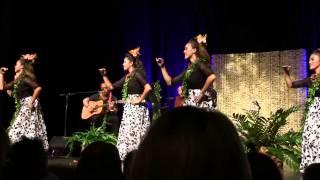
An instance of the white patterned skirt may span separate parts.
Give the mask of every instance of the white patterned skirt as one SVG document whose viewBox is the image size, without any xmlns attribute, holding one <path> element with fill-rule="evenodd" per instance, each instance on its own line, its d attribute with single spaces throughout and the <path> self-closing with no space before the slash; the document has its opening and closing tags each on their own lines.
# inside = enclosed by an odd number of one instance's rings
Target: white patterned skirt
<svg viewBox="0 0 320 180">
<path fill-rule="evenodd" d="M 11 143 L 19 142 L 22 138 L 24 136 L 30 139 L 38 138 L 39 139 L 43 142 L 43 145 L 46 150 L 48 149 L 48 142 L 46 128 L 43 118 L 43 116 L 40 104 L 38 100 L 35 100 L 34 105 L 35 103 L 35 108 L 31 110 L 29 107 L 29 103 L 30 103 L 32 97 L 25 97 L 27 98 L 22 98 L 20 101 L 21 108 L 17 110 L 16 109 L 17 116 L 13 119 L 9 128 L 8 129 L 8 133 Z"/>
<path fill-rule="evenodd" d="M 201 90 L 199 89 L 189 89 L 189 93 L 188 98 L 184 100 L 183 106 L 192 106 L 204 109 L 208 111 L 214 111 L 215 109 L 215 105 L 214 101 L 216 100 L 212 99 L 212 98 L 211 94 L 207 91 L 206 90 L 205 95 L 203 100 L 200 104 L 196 102 L 195 97 L 199 96 Z"/>
<path fill-rule="evenodd" d="M 305 123 L 304 128 L 302 139 L 302 157 L 300 167 L 300 171 L 303 173 L 306 167 L 313 163 L 320 163 L 320 97 L 315 97 L 315 98 L 312 105 L 310 106 Z"/>
<path fill-rule="evenodd" d="M 121 160 L 123 161 L 128 153 L 132 151 L 137 149 L 139 145 L 146 133 L 150 124 L 149 112 L 146 106 L 142 104 L 143 105 L 134 105 L 130 103 L 126 103 L 124 106 L 123 114 L 121 123 L 118 136 L 117 146 L 120 156 Z M 132 95 L 128 94 L 128 100 L 130 101 L 140 96 L 136 94 Z"/>
</svg>

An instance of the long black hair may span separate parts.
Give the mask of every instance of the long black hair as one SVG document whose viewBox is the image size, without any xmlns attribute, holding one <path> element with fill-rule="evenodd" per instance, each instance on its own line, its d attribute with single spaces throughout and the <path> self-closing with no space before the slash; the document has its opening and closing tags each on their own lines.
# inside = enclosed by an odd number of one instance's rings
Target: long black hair
<svg viewBox="0 0 320 180">
<path fill-rule="evenodd" d="M 206 48 L 207 48 L 207 44 L 205 43 L 199 43 L 196 38 L 193 38 L 188 41 L 188 42 L 191 46 L 197 50 L 195 54 L 196 54 L 197 57 L 201 59 L 210 64 L 210 56 Z"/>
<path fill-rule="evenodd" d="M 23 71 L 25 76 L 35 81 L 37 80 L 35 79 L 37 79 L 35 74 L 33 65 L 35 61 L 30 61 L 32 60 L 25 59 L 22 57 L 17 60 L 20 61 L 21 65 L 25 66 L 24 67 Z"/>
<path fill-rule="evenodd" d="M 315 54 L 320 56 L 320 48 L 319 48 L 315 50 L 311 53 L 314 54 Z"/>
<path fill-rule="evenodd" d="M 129 61 L 133 62 L 133 66 L 135 67 L 136 71 L 137 72 L 139 72 L 145 79 L 146 77 L 146 73 L 144 65 L 140 58 L 140 55 L 138 55 L 135 57 L 131 54 L 130 53 L 126 53 L 125 56 Z"/>
</svg>

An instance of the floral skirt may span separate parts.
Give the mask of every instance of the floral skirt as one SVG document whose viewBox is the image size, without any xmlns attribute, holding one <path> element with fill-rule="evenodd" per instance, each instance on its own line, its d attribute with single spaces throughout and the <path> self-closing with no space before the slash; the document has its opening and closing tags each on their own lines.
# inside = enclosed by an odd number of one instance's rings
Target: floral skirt
<svg viewBox="0 0 320 180">
<path fill-rule="evenodd" d="M 144 105 L 134 105 L 130 103 L 127 103 L 124 105 L 124 109 L 121 123 L 118 136 L 117 146 L 120 156 L 121 160 L 123 161 L 128 153 L 132 151 L 137 149 L 139 145 L 146 133 L 149 127 L 150 123 L 149 112 L 146 106 Z M 128 98 L 129 102 L 135 98 L 139 97 L 140 95 L 135 94 L 133 95 L 129 95 Z"/>
<path fill-rule="evenodd" d="M 305 123 L 304 128 L 302 139 L 302 157 L 300 167 L 300 171 L 303 173 L 306 167 L 307 168 L 310 164 L 315 163 L 320 163 L 320 97 L 315 97 L 313 103 L 310 107 Z"/>
<path fill-rule="evenodd" d="M 16 110 L 18 114 L 17 115 L 13 121 L 8 129 L 8 133 L 11 143 L 19 142 L 22 138 L 24 136 L 31 139 L 37 138 L 41 140 L 43 143 L 44 149 L 48 150 L 48 142 L 46 128 L 43 118 L 42 112 L 40 104 L 38 100 L 35 100 L 35 107 L 32 111 L 29 107 L 29 104 L 31 100 L 32 97 L 25 97 L 27 98 L 22 98 L 20 101 L 21 108 L 18 110 Z"/>
<path fill-rule="evenodd" d="M 211 95 L 208 91 L 206 92 L 203 100 L 200 104 L 196 102 L 195 97 L 196 97 L 200 95 L 200 89 L 189 89 L 189 93 L 188 98 L 184 100 L 183 106 L 192 106 L 204 109 L 208 111 L 214 111 L 215 109 L 215 99 L 213 99 Z"/>
</svg>

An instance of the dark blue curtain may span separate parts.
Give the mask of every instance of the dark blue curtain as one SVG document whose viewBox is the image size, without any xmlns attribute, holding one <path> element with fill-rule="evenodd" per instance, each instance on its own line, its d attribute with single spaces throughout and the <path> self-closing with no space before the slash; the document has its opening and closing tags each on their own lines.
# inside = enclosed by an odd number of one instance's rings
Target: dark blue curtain
<svg viewBox="0 0 320 180">
<path fill-rule="evenodd" d="M 186 66 L 186 62 L 183 57 L 184 44 L 191 38 L 200 33 L 208 33 L 208 49 L 210 53 L 221 53 L 244 52 L 305 48 L 311 51 L 320 45 L 320 2 L 316 0 L 276 1 L 261 1 L 253 2 L 230 0 L 217 1 L 213 0 L 186 0 L 182 1 L 168 0 L 155 1 L 145 0 L 127 1 L 111 0 L 103 2 L 98 1 L 72 2 L 59 0 L 51 1 L 30 0 L 32 1 L 2 0 L 0 6 L 0 40 L 1 66 L 13 67 L 15 60 L 20 53 L 32 51 L 39 52 L 39 61 L 35 66 L 39 81 L 43 88 L 41 99 L 50 136 L 63 134 L 63 126 L 65 99 L 60 94 L 67 92 L 80 92 L 98 89 L 102 80 L 97 71 L 98 67 L 106 67 L 111 80 L 117 80 L 123 76 L 122 64 L 124 53 L 137 46 L 141 46 L 142 59 L 146 68 L 149 83 L 161 80 L 163 100 L 176 95 L 176 87 L 166 87 L 155 61 L 155 57 L 163 57 L 166 61 L 167 68 L 171 75 L 178 75 Z M 81 94 L 70 97 L 69 101 L 68 130 L 69 134 L 79 128 L 80 114 L 82 98 L 88 94 Z M 14 107 L 11 100 L 2 92 L 0 97 L 0 122 L 7 126 Z M 13 75 L 12 70 L 7 76 Z"/>
</svg>

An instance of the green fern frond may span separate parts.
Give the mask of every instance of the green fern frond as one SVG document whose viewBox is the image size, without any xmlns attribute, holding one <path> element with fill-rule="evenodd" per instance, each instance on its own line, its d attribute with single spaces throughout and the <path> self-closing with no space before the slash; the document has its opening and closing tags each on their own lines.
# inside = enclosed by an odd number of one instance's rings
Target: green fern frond
<svg viewBox="0 0 320 180">
<path fill-rule="evenodd" d="M 238 131 L 240 139 L 244 145 L 246 150 L 252 149 L 259 150 L 263 146 L 268 149 L 268 154 L 276 157 L 287 164 L 290 167 L 295 170 L 298 170 L 301 152 L 301 132 L 295 132 L 291 130 L 284 134 L 280 134 L 279 131 L 280 128 L 287 124 L 289 115 L 297 111 L 299 107 L 295 106 L 286 109 L 280 108 L 274 112 L 276 113 L 271 112 L 268 118 L 260 115 L 260 105 L 258 110 L 245 111 L 244 114 L 237 114 L 233 113 L 232 118 Z"/>
<path fill-rule="evenodd" d="M 76 132 L 72 135 L 74 136 L 68 137 L 66 139 L 66 147 L 70 148 L 69 149 L 69 154 L 73 151 L 76 144 L 81 144 L 82 147 L 85 147 L 94 142 L 98 141 L 102 141 L 108 143 L 112 143 L 110 144 L 116 145 L 117 141 L 117 137 L 114 134 L 106 133 L 103 127 L 93 127 L 92 125 L 88 131 L 84 132 Z"/>
<path fill-rule="evenodd" d="M 300 156 L 297 156 L 297 154 L 293 153 L 294 152 L 289 149 L 283 148 L 275 148 L 271 147 L 267 150 L 269 150 L 268 154 L 275 156 L 285 163 L 291 168 L 296 171 L 300 170 L 299 169 L 300 160 Z"/>
</svg>

